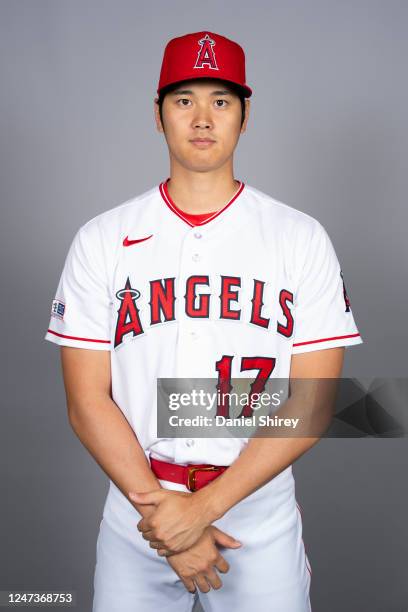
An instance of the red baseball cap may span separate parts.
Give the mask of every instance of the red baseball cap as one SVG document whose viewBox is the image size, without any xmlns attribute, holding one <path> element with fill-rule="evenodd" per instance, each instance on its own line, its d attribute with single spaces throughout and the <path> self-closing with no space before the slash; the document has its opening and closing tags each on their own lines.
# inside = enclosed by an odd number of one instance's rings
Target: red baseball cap
<svg viewBox="0 0 408 612">
<path fill-rule="evenodd" d="M 246 84 L 245 63 L 245 55 L 241 45 L 221 35 L 207 31 L 201 31 L 184 35 L 170 40 L 165 47 L 158 86 L 157 93 L 169 85 L 182 81 L 199 78 L 210 78 L 228 81 L 238 86 L 243 92 L 245 97 L 251 97 L 252 89 Z"/>
</svg>

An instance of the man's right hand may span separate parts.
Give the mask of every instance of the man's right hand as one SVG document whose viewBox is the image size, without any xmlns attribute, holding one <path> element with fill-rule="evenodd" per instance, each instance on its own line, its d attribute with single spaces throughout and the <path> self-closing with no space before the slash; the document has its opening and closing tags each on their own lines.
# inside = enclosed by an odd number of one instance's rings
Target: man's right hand
<svg viewBox="0 0 408 612">
<path fill-rule="evenodd" d="M 192 593 L 196 593 L 196 586 L 204 593 L 208 592 L 211 588 L 218 589 L 222 587 L 222 582 L 216 570 L 222 573 L 228 572 L 230 566 L 218 550 L 217 544 L 227 548 L 239 548 L 234 538 L 226 534 L 213 525 L 209 525 L 205 530 L 203 534 L 192 547 L 186 550 L 166 557 L 167 561 L 182 581 L 187 590 Z"/>
</svg>

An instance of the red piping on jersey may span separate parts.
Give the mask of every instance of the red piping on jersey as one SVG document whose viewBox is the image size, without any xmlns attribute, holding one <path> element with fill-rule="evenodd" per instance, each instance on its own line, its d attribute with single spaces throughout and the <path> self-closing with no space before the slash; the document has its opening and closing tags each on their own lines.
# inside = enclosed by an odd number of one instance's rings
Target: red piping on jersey
<svg viewBox="0 0 408 612">
<path fill-rule="evenodd" d="M 293 347 L 322 342 L 348 338 L 356 337 L 360 336 L 359 332 L 354 334 L 346 335 L 334 337 L 308 341 L 297 343 L 293 343 Z"/>
<path fill-rule="evenodd" d="M 187 223 L 191 227 L 195 226 L 186 218 L 182 215 L 180 209 L 178 209 L 168 193 L 167 184 L 170 179 L 170 177 L 160 184 L 159 187 L 160 193 L 163 199 L 169 208 L 180 218 Z M 242 191 L 245 185 L 241 180 L 240 185 L 236 193 L 235 194 L 224 207 L 219 210 L 214 212 L 214 214 L 205 220 L 196 224 L 200 226 L 207 223 L 218 216 L 228 208 L 236 199 Z"/>
<path fill-rule="evenodd" d="M 110 340 L 104 340 L 85 338 L 77 337 L 61 334 L 54 331 L 50 329 L 46 330 L 50 333 L 60 337 L 74 340 L 92 342 L 102 343 L 106 343 L 110 344 Z"/>
</svg>

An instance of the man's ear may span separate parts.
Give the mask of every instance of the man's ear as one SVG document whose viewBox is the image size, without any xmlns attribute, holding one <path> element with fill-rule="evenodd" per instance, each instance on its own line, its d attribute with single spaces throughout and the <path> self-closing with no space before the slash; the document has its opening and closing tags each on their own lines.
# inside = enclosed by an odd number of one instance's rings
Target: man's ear
<svg viewBox="0 0 408 612">
<path fill-rule="evenodd" d="M 244 133 L 246 130 L 247 125 L 249 117 L 250 107 L 250 101 L 247 97 L 245 100 L 245 118 L 241 127 L 241 133 Z"/>
<path fill-rule="evenodd" d="M 164 133 L 164 130 L 163 125 L 160 118 L 159 106 L 158 101 L 158 97 L 157 97 L 155 98 L 154 99 L 154 113 L 157 131 Z"/>
</svg>

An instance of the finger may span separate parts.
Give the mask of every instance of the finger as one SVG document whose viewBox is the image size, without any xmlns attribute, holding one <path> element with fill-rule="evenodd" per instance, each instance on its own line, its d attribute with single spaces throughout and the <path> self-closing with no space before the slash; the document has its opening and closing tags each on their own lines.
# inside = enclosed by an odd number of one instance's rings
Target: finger
<svg viewBox="0 0 408 612">
<path fill-rule="evenodd" d="M 159 549 L 158 552 L 159 556 L 168 557 L 173 555 L 178 553 L 173 552 L 166 549 Z"/>
<path fill-rule="evenodd" d="M 212 569 L 206 572 L 206 578 L 208 582 L 212 588 L 217 590 L 217 589 L 221 588 L 222 584 L 222 582 L 216 571 Z"/>
<path fill-rule="evenodd" d="M 191 579 L 183 578 L 181 579 L 186 589 L 191 593 L 195 593 L 196 591 L 196 586 L 193 580 Z"/>
<path fill-rule="evenodd" d="M 158 541 L 156 537 L 154 535 L 153 531 L 144 531 L 146 532 L 141 532 L 142 537 L 146 540 L 151 542 Z"/>
<path fill-rule="evenodd" d="M 154 543 L 158 544 L 158 548 L 162 549 L 165 551 L 171 552 L 173 554 L 184 552 L 190 548 L 190 545 L 180 545 L 176 547 L 171 547 L 169 546 L 167 547 L 164 542 L 156 539 L 152 537 L 151 542 L 149 539 L 150 545 L 154 542 Z M 152 546 L 152 548 L 157 548 L 156 546 Z"/>
<path fill-rule="evenodd" d="M 201 592 L 206 593 L 208 592 L 212 589 L 207 581 L 205 574 L 199 573 L 194 578 L 194 580 L 196 584 Z"/>
<path fill-rule="evenodd" d="M 243 544 L 238 540 L 222 531 L 217 528 L 213 529 L 213 536 L 218 545 L 229 548 L 237 548 Z"/>
<path fill-rule="evenodd" d="M 147 518 L 143 518 L 138 522 L 137 527 L 139 531 L 143 532 L 151 530 L 152 528 Z"/>
<path fill-rule="evenodd" d="M 221 554 L 214 565 L 219 571 L 223 573 L 227 573 L 229 571 L 230 567 L 229 563 L 226 561 L 222 555 Z"/>
</svg>

